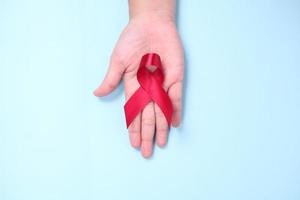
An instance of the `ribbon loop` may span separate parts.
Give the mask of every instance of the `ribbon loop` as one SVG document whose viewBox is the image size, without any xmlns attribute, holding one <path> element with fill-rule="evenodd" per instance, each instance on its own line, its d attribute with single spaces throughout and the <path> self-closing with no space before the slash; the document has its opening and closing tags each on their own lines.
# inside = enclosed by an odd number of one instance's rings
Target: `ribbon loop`
<svg viewBox="0 0 300 200">
<path fill-rule="evenodd" d="M 173 109 L 171 101 L 168 95 L 163 87 L 164 76 L 160 56 L 155 53 L 148 53 L 143 56 L 141 60 L 139 68 L 137 74 L 137 79 L 140 85 L 140 86 L 135 92 L 129 99 L 126 103 L 124 107 L 127 127 L 127 129 L 137 115 L 141 112 L 148 103 L 152 101 L 157 104 L 162 111 L 166 119 L 169 126 L 170 126 Z M 153 71 L 147 67 L 154 66 L 155 68 Z"/>
</svg>

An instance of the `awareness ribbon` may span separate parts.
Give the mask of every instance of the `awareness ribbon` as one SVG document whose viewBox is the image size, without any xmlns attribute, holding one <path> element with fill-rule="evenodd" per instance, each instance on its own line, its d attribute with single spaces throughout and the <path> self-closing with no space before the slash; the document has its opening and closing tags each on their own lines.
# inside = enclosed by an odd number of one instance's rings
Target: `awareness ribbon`
<svg viewBox="0 0 300 200">
<path fill-rule="evenodd" d="M 169 126 L 170 127 L 171 120 L 173 109 L 171 101 L 168 95 L 163 87 L 164 76 L 160 56 L 155 53 L 148 53 L 143 56 L 141 60 L 139 68 L 137 74 L 137 79 L 140 85 L 140 86 L 135 92 L 129 99 L 126 103 L 124 107 L 127 127 L 127 129 L 137 115 L 143 110 L 146 105 L 152 101 L 157 104 L 163 113 L 166 119 Z M 153 71 L 151 71 L 148 67 L 153 66 L 157 68 Z"/>
</svg>

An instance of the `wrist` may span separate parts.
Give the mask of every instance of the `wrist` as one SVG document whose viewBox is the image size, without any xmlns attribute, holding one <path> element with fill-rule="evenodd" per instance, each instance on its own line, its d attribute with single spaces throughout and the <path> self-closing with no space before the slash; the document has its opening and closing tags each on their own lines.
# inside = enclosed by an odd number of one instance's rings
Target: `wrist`
<svg viewBox="0 0 300 200">
<path fill-rule="evenodd" d="M 175 22 L 175 20 L 176 0 L 129 0 L 129 13 L 130 21 L 158 21 Z"/>
</svg>

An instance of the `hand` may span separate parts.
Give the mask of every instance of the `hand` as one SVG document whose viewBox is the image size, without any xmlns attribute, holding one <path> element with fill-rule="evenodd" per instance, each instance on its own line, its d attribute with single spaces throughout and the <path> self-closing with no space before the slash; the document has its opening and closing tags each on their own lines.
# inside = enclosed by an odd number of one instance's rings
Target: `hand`
<svg viewBox="0 0 300 200">
<path fill-rule="evenodd" d="M 123 79 L 125 90 L 126 102 L 131 96 L 140 86 L 137 80 L 136 75 L 141 57 L 146 53 L 155 52 L 161 56 L 165 79 L 163 87 L 167 92 L 173 104 L 172 126 L 178 127 L 181 121 L 182 99 L 182 85 L 184 74 L 184 67 L 183 50 L 176 26 L 173 20 L 152 19 L 144 18 L 132 19 L 122 33 L 111 56 L 110 65 L 107 73 L 102 83 L 94 93 L 97 96 L 105 96 L 112 92 L 117 86 L 120 80 Z M 128 129 L 131 145 L 136 148 L 141 147 L 141 152 L 144 157 L 149 157 L 152 153 L 154 136 L 155 134 L 157 146 L 163 147 L 167 143 L 168 127 L 167 122 L 160 108 L 155 103 L 150 102 L 138 116 L 134 120 Z"/>
</svg>

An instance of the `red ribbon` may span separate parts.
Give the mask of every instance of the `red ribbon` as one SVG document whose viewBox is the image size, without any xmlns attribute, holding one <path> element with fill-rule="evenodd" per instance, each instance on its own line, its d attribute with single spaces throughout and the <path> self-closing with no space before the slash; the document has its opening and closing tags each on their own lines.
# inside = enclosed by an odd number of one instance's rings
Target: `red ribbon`
<svg viewBox="0 0 300 200">
<path fill-rule="evenodd" d="M 139 68 L 137 74 L 137 79 L 140 85 L 140 86 L 130 98 L 126 103 L 124 107 L 126 119 L 127 129 L 137 115 L 141 112 L 148 103 L 152 101 L 158 105 L 162 111 L 166 119 L 169 126 L 170 126 L 173 109 L 171 101 L 168 95 L 164 89 L 162 85 L 164 80 L 164 76 L 160 56 L 154 53 L 148 53 L 143 56 L 141 60 Z M 153 72 L 146 66 L 155 66 L 156 68 Z"/>
</svg>

